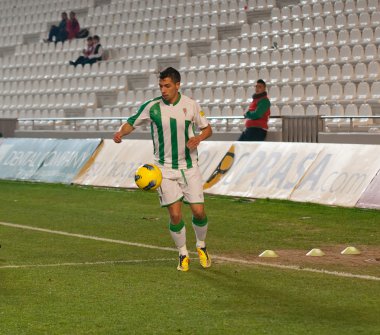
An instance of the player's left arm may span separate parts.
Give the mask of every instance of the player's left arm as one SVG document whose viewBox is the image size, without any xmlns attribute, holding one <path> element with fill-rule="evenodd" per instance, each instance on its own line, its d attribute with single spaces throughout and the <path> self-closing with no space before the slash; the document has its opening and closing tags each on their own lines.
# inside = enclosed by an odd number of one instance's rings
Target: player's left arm
<svg viewBox="0 0 380 335">
<path fill-rule="evenodd" d="M 212 135 L 212 129 L 210 124 L 208 124 L 207 127 L 206 127 L 202 129 L 201 130 L 200 134 L 194 137 L 190 138 L 188 142 L 187 143 L 187 147 L 191 150 L 195 149 L 200 143 L 202 141 L 208 138 Z"/>
<path fill-rule="evenodd" d="M 199 134 L 189 139 L 186 145 L 190 150 L 196 149 L 200 142 L 208 138 L 212 135 L 212 129 L 206 117 L 204 112 L 202 111 L 200 106 L 198 103 L 194 102 L 194 116 L 193 121 L 195 124 L 201 131 Z"/>
</svg>

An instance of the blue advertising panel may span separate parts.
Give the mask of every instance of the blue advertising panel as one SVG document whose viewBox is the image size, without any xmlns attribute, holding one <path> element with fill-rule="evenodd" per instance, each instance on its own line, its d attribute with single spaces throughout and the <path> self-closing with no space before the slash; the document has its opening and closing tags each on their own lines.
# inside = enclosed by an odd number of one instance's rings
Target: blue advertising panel
<svg viewBox="0 0 380 335">
<path fill-rule="evenodd" d="M 63 140 L 57 140 L 57 144 L 53 149 L 48 152 L 38 170 L 31 176 L 31 180 L 36 181 L 50 182 L 67 183 L 71 183 L 75 177 L 94 152 L 101 142 L 101 139 L 67 139 Z"/>
<path fill-rule="evenodd" d="M 13 138 L 5 138 L 0 146 L 0 179 L 29 180 L 41 165 L 49 153 L 49 152 L 53 150 L 58 143 L 56 139 L 35 139 Z"/>
</svg>

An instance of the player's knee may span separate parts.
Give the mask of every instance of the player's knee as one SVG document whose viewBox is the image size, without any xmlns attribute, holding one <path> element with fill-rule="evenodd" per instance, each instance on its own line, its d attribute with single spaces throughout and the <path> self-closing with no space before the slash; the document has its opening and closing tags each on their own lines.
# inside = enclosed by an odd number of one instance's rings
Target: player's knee
<svg viewBox="0 0 380 335">
<path fill-rule="evenodd" d="M 182 219 L 182 217 L 181 213 L 171 213 L 170 216 L 171 223 L 175 225 L 180 223 Z"/>
<path fill-rule="evenodd" d="M 193 213 L 193 217 L 197 220 L 204 220 L 206 216 L 206 214 L 204 210 L 194 210 Z"/>
</svg>

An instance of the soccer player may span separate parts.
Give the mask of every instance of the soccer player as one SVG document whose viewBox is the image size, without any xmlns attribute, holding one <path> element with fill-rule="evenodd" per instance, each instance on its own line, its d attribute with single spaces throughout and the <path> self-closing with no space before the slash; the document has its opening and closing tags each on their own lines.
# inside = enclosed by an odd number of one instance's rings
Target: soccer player
<svg viewBox="0 0 380 335">
<path fill-rule="evenodd" d="M 177 269 L 181 271 L 188 271 L 190 259 L 186 244 L 186 230 L 182 215 L 182 201 L 189 204 L 192 212 L 192 224 L 196 237 L 196 246 L 201 266 L 205 268 L 211 267 L 211 260 L 206 248 L 205 242 L 208 226 L 208 220 L 205 212 L 202 177 L 197 162 L 197 147 L 199 143 L 212 135 L 211 127 L 197 102 L 179 92 L 181 76 L 176 69 L 170 67 L 159 73 L 159 84 L 161 96 L 145 102 L 138 110 L 136 114 L 130 117 L 119 129 L 114 135 L 113 140 L 117 143 L 122 142 L 122 137 L 131 133 L 136 127 L 145 123 L 150 123 L 156 163 L 162 172 L 163 178 L 162 183 L 158 190 L 161 207 L 167 207 L 170 219 L 169 227 L 170 233 L 179 251 L 179 263 Z M 193 129 L 196 125 L 200 129 L 200 133 L 196 136 Z"/>
</svg>

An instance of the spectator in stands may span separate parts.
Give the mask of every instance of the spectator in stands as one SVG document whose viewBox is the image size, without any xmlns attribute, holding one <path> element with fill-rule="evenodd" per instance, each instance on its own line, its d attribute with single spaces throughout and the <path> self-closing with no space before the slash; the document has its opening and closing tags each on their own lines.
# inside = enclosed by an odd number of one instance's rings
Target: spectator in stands
<svg viewBox="0 0 380 335">
<path fill-rule="evenodd" d="M 98 61 L 102 60 L 103 56 L 103 50 L 101 45 L 99 36 L 95 35 L 86 39 L 88 44 L 91 37 L 92 42 L 92 48 L 89 48 L 89 44 L 85 54 L 85 50 L 83 51 L 84 55 L 79 57 L 75 62 L 71 61 L 69 63 L 74 66 L 80 65 L 84 66 L 85 64 L 89 64 L 91 65 Z M 92 50 L 91 54 L 88 52 Z"/>
<path fill-rule="evenodd" d="M 80 26 L 78 20 L 77 20 L 75 12 L 71 11 L 69 15 L 70 15 L 70 18 L 67 23 L 67 27 L 66 27 L 68 35 L 67 38 L 70 40 L 77 37 L 77 33 L 78 34 L 80 30 Z"/>
<path fill-rule="evenodd" d="M 87 47 L 82 51 L 83 53 L 83 55 L 79 56 L 76 60 L 75 62 L 71 61 L 69 63 L 74 66 L 81 65 L 85 65 L 89 59 L 89 56 L 93 54 L 94 52 L 94 40 L 91 36 L 87 38 Z"/>
<path fill-rule="evenodd" d="M 48 39 L 44 39 L 44 42 L 51 42 L 55 41 L 56 43 L 58 42 L 62 42 L 66 40 L 68 36 L 67 28 L 68 22 L 68 16 L 66 12 L 62 12 L 61 15 L 62 20 L 60 22 L 58 26 L 54 25 L 51 27 L 49 32 Z"/>
<path fill-rule="evenodd" d="M 270 101 L 267 94 L 266 89 L 266 84 L 263 79 L 259 79 L 256 83 L 255 89 L 255 93 L 253 96 L 253 100 L 250 105 L 248 111 L 244 114 L 245 120 L 245 129 L 239 137 L 238 141 L 264 141 L 266 137 L 267 133 L 269 116 L 270 116 Z"/>
<path fill-rule="evenodd" d="M 94 43 L 94 52 L 89 57 L 89 64 L 92 64 L 98 61 L 101 61 L 104 57 L 103 53 L 103 49 L 100 43 L 100 38 L 98 35 L 94 35 L 93 37 Z"/>
</svg>

